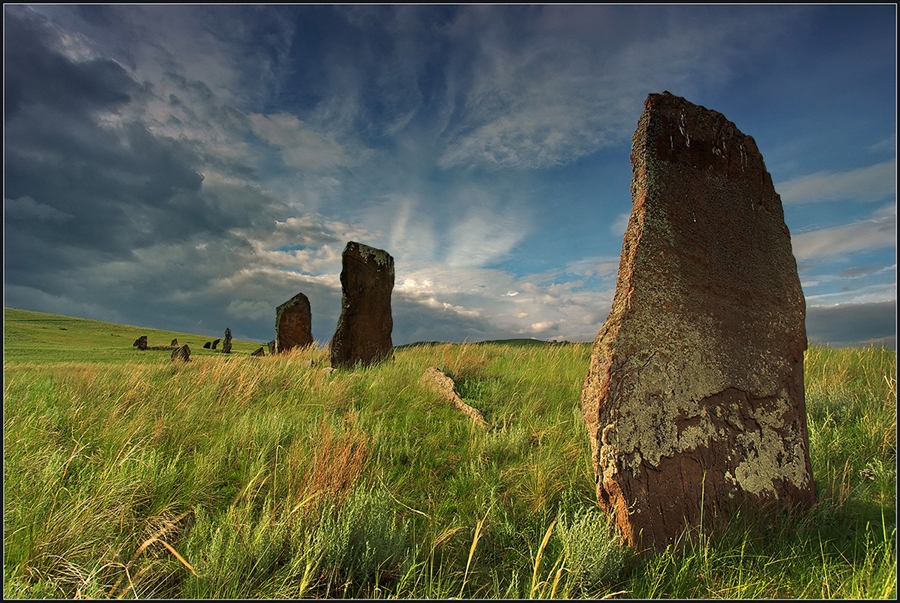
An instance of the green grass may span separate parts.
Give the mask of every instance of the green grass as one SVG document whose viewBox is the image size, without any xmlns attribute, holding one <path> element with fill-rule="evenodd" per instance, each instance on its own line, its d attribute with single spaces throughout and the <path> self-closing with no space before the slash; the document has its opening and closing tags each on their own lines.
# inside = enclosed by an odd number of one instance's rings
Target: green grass
<svg viewBox="0 0 900 603">
<path fill-rule="evenodd" d="M 158 362 L 162 359 L 169 360 L 170 350 L 150 350 L 140 351 L 132 345 L 140 335 L 147 335 L 149 346 L 168 346 L 172 340 L 177 338 L 179 345 L 189 345 L 192 355 L 219 355 L 220 351 L 202 348 L 205 343 L 224 338 L 224 328 L 214 336 L 206 336 L 109 323 L 100 321 L 4 308 L 4 362 L 9 363 L 27 362 L 32 363 L 85 362 L 118 363 L 124 361 Z M 251 353 L 260 347 L 260 343 L 241 341 L 234 339 L 232 354 Z M 221 341 L 217 349 L 221 350 Z"/>
<path fill-rule="evenodd" d="M 110 597 L 237 598 L 359 597 L 384 598 L 668 598 L 893 598 L 896 593 L 896 352 L 886 348 L 840 349 L 813 347 L 806 354 L 806 383 L 812 458 L 818 501 L 809 511 L 766 518 L 740 516 L 724 530 L 690 544 L 643 558 L 620 546 L 596 505 L 588 439 L 578 403 L 590 356 L 590 344 L 432 344 L 397 348 L 394 361 L 364 370 L 328 372 L 327 352 L 318 349 L 258 359 L 248 355 L 258 344 L 237 341 L 230 357 L 201 349 L 207 338 L 6 309 L 4 329 L 4 596 L 8 598 Z M 482 412 L 491 427 L 482 430 L 419 380 L 428 366 L 437 366 L 453 377 L 463 398 Z M 142 333 L 152 344 L 188 343 L 194 353 L 191 363 L 170 363 L 168 352 L 139 352 L 130 345 Z"/>
</svg>

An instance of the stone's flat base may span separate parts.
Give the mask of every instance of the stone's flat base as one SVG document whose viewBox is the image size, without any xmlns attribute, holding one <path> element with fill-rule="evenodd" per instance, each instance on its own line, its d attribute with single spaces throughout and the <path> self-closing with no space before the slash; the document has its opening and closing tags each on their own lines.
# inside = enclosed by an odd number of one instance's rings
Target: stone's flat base
<svg viewBox="0 0 900 603">
<path fill-rule="evenodd" d="M 594 342 L 590 367 L 584 383 L 581 403 L 591 438 L 599 504 L 611 514 L 629 545 L 660 547 L 673 542 L 689 526 L 700 526 L 700 518 L 726 520 L 734 508 L 759 509 L 811 503 L 814 498 L 803 388 L 803 353 L 806 347 L 805 304 L 781 204 L 755 142 L 720 114 L 667 93 L 649 95 L 632 141 L 632 211 L 625 235 L 614 301 L 608 318 Z"/>
</svg>

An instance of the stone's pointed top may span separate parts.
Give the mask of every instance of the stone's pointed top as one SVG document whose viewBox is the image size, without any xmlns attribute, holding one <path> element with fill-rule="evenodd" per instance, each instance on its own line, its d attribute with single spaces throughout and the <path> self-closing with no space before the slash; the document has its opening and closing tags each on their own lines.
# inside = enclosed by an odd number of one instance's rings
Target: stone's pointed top
<svg viewBox="0 0 900 603">
<path fill-rule="evenodd" d="M 343 255 L 354 254 L 365 260 L 374 261 L 380 265 L 386 265 L 391 270 L 393 270 L 394 260 L 392 256 L 385 251 L 368 245 L 353 241 L 349 241 L 344 250 Z"/>
<path fill-rule="evenodd" d="M 290 299 L 278 306 L 278 308 L 284 308 L 295 305 L 302 304 L 309 306 L 309 301 L 307 296 L 301 292 L 299 292 L 294 296 Z"/>
</svg>

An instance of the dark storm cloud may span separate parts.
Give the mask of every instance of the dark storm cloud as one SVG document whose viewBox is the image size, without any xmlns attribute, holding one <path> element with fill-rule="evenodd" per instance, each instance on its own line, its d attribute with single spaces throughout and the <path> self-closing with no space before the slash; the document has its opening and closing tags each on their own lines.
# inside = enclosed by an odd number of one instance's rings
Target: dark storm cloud
<svg viewBox="0 0 900 603">
<path fill-rule="evenodd" d="M 70 117 L 84 117 L 98 109 L 111 109 L 128 102 L 140 88 L 116 62 L 104 59 L 87 60 L 76 64 L 52 48 L 54 40 L 42 19 L 34 15 L 11 10 L 6 13 L 5 42 L 5 121 L 17 118 L 22 110 L 33 112 L 55 111 Z"/>
<path fill-rule="evenodd" d="M 37 17 L 11 12 L 7 16 L 7 89 L 12 91 L 14 107 L 6 115 L 5 215 L 8 227 L 6 264 L 8 280 L 16 281 L 21 273 L 86 265 L 84 256 L 73 250 L 96 252 L 95 260 L 130 259 L 136 249 L 183 240 L 203 234 L 213 237 L 228 237 L 230 229 L 255 225 L 273 202 L 251 188 L 234 183 L 203 187 L 204 149 L 188 142 L 154 134 L 144 124 L 116 113 L 127 105 L 137 103 L 147 90 L 112 60 L 73 61 L 56 48 L 50 28 Z M 196 82 L 191 91 L 210 97 L 209 89 Z"/>
<path fill-rule="evenodd" d="M 826 342 L 836 345 L 861 345 L 872 341 L 885 343 L 896 348 L 897 325 L 896 320 L 896 300 L 883 302 L 850 304 L 830 307 L 808 307 L 806 320 L 808 337 L 811 342 L 821 343 Z"/>
</svg>

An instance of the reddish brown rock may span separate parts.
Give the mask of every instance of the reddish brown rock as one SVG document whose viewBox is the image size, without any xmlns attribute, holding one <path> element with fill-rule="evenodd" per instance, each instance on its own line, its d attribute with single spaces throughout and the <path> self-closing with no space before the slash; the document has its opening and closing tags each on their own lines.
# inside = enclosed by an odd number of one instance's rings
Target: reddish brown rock
<svg viewBox="0 0 900 603">
<path fill-rule="evenodd" d="M 391 294 L 394 284 L 394 260 L 387 252 L 355 242 L 349 242 L 342 253 L 342 271 L 340 277 L 342 288 L 342 309 L 337 328 L 331 343 L 331 365 L 336 368 L 349 368 L 359 364 L 364 366 L 393 357 L 392 334 Z"/>
<path fill-rule="evenodd" d="M 582 395 L 582 407 L 590 433 L 599 504 L 612 515 L 627 544 L 658 548 L 674 542 L 686 527 L 711 526 L 727 519 L 739 505 L 751 513 L 793 505 L 810 505 L 814 500 L 804 396 L 803 354 L 806 347 L 805 304 L 780 199 L 753 138 L 746 136 L 722 115 L 665 92 L 649 95 L 632 141 L 632 210 L 623 245 L 615 295 L 610 314 L 595 340 Z"/>
<path fill-rule="evenodd" d="M 279 353 L 298 348 L 302 349 L 314 345 L 311 329 L 311 309 L 309 300 L 303 293 L 299 293 L 276 308 L 275 341 L 275 351 Z"/>
</svg>

